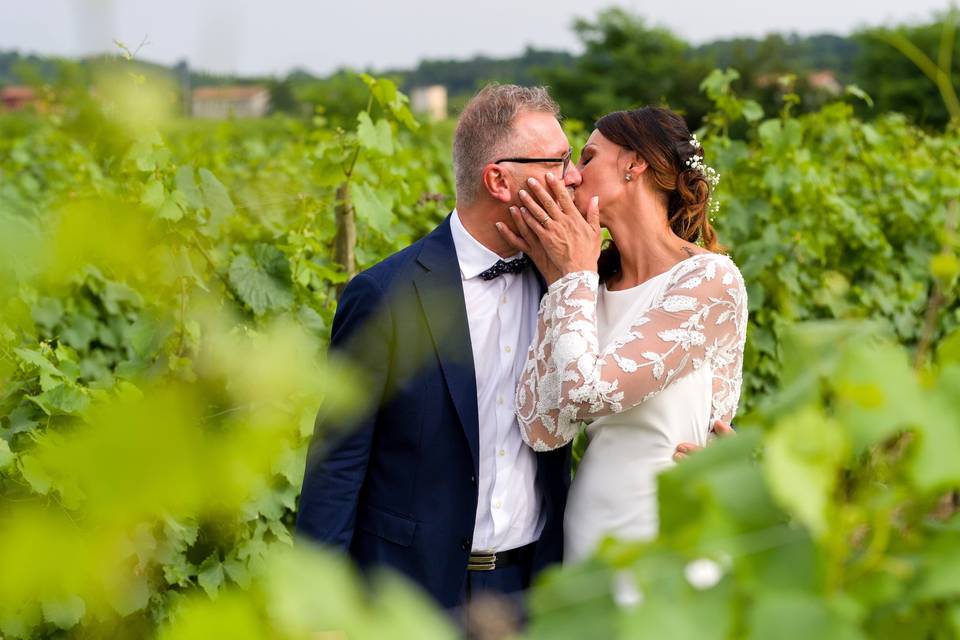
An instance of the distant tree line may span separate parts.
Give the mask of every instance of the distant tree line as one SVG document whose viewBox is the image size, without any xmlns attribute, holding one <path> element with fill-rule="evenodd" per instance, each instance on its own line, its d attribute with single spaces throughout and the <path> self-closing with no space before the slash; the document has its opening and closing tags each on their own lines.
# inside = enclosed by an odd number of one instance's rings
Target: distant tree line
<svg viewBox="0 0 960 640">
<path fill-rule="evenodd" d="M 863 116 L 892 110 L 902 112 L 920 125 L 940 128 L 951 118 L 935 83 L 890 42 L 892 37 L 904 38 L 930 59 L 952 61 L 952 85 L 960 87 L 960 39 L 951 38 L 944 44 L 944 31 L 957 14 L 935 14 L 927 24 L 862 29 L 848 36 L 824 34 L 808 36 L 772 34 L 762 38 L 735 38 L 694 46 L 665 28 L 649 25 L 640 15 L 617 8 L 602 11 L 594 19 L 577 19 L 572 27 L 584 47 L 581 55 L 528 47 L 520 56 L 506 58 L 476 57 L 466 60 L 423 60 L 414 69 L 381 71 L 407 91 L 417 86 L 440 84 L 447 88 L 452 114 L 482 85 L 491 81 L 549 85 L 567 116 L 589 123 L 607 111 L 647 104 L 665 104 L 683 113 L 694 127 L 699 125 L 710 104 L 698 87 L 711 69 L 733 67 L 740 72 L 737 89 L 742 96 L 756 100 L 768 114 L 778 112 L 787 93 L 799 96 L 794 111 L 814 110 L 831 97 L 831 88 L 810 82 L 813 75 L 827 70 L 836 82 L 832 90 L 854 83 L 872 98 L 872 106 L 865 101 L 857 106 Z M 365 106 L 366 91 L 349 70 L 340 70 L 322 78 L 300 68 L 281 78 L 239 78 L 188 70 L 183 62 L 174 69 L 183 86 L 259 82 L 270 87 L 274 111 L 310 115 L 318 110 L 331 119 L 351 119 Z M 51 80 L 63 67 L 56 59 L 0 52 L 0 85 Z M 163 68 L 142 62 L 149 69 Z M 80 69 L 92 63 L 82 60 Z"/>
<path fill-rule="evenodd" d="M 621 9 L 607 9 L 592 20 L 577 20 L 573 27 L 584 46 L 584 53 L 571 64 L 557 66 L 540 71 L 539 78 L 550 86 L 566 114 L 589 123 L 605 111 L 647 104 L 665 104 L 683 113 L 693 126 L 698 126 L 710 105 L 698 86 L 711 69 L 733 67 L 740 72 L 737 89 L 740 95 L 757 101 L 769 115 L 782 109 L 785 94 L 795 94 L 800 101 L 792 107 L 796 113 L 818 109 L 834 90 L 854 84 L 872 98 L 872 105 L 860 100 L 857 107 L 865 117 L 888 111 L 900 111 L 922 126 L 942 128 L 950 118 L 937 86 L 909 59 L 889 43 L 893 36 L 909 42 L 930 59 L 952 61 L 952 86 L 960 87 L 960 40 L 952 37 L 958 14 L 937 14 L 929 24 L 860 30 L 848 37 L 829 35 L 802 36 L 773 34 L 760 39 L 746 38 L 717 41 L 694 47 L 666 29 L 649 26 L 641 17 Z M 814 73 L 829 70 L 837 83 L 832 87 L 813 84 Z"/>
</svg>

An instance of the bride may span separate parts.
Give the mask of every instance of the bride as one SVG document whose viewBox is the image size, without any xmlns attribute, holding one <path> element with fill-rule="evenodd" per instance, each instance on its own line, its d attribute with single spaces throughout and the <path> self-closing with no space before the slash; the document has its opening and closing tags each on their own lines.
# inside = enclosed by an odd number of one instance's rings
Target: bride
<svg viewBox="0 0 960 640">
<path fill-rule="evenodd" d="M 747 315 L 746 289 L 736 264 L 720 252 L 709 218 L 711 193 L 718 175 L 703 162 L 703 150 L 680 116 L 664 108 L 648 107 L 608 114 L 599 120 L 580 157 L 581 182 L 572 194 L 549 172 L 544 185 L 530 178 L 528 191 L 520 191 L 521 209 L 510 208 L 520 236 L 498 223 L 497 228 L 514 247 L 530 256 L 550 286 L 540 305 L 538 327 L 517 389 L 516 404 L 524 442 L 539 451 L 561 447 L 575 438 L 581 421 L 587 421 L 589 443 L 571 488 L 565 515 L 565 563 L 587 558 L 605 535 L 628 539 L 651 539 L 657 532 L 656 474 L 672 465 L 673 450 L 681 441 L 703 446 L 714 421 L 731 422 L 739 400 Z M 601 226 L 607 228 L 613 241 L 601 251 Z"/>
</svg>

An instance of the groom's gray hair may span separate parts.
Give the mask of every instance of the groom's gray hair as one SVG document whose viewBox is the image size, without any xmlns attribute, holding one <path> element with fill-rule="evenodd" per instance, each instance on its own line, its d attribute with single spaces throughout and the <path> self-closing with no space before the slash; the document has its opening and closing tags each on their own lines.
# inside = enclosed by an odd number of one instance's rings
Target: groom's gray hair
<svg viewBox="0 0 960 640">
<path fill-rule="evenodd" d="M 480 90 L 467 104 L 460 115 L 454 136 L 453 155 L 457 201 L 462 204 L 473 203 L 482 192 L 481 172 L 484 166 L 503 154 L 509 155 L 509 147 L 513 137 L 513 121 L 522 112 L 546 112 L 559 119 L 560 109 L 544 87 L 523 87 L 515 85 L 491 84 Z"/>
</svg>

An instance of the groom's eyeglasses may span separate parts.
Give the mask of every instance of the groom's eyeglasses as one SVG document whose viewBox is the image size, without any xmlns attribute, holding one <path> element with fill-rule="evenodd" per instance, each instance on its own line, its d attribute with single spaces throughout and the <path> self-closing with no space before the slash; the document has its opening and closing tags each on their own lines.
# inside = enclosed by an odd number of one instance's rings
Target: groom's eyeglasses
<svg viewBox="0 0 960 640">
<path fill-rule="evenodd" d="M 492 164 L 497 164 L 505 162 L 524 163 L 524 164 L 535 163 L 562 163 L 563 166 L 561 175 L 561 179 L 564 178 L 572 158 L 573 148 L 569 147 L 567 152 L 562 157 L 556 158 L 506 158 L 497 160 Z"/>
</svg>

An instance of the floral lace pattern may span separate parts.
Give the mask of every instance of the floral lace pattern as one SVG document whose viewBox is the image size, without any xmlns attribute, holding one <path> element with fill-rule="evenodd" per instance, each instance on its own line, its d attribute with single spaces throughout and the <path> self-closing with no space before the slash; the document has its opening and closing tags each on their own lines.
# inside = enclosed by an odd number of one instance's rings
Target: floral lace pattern
<svg viewBox="0 0 960 640">
<path fill-rule="evenodd" d="M 541 302 L 537 333 L 529 350 L 515 398 L 523 440 L 538 452 L 562 447 L 576 436 L 579 421 L 618 413 L 640 404 L 676 381 L 708 364 L 712 371 L 711 425 L 716 418 L 731 422 L 739 401 L 747 318 L 747 296 L 741 273 L 729 258 L 716 254 L 698 254 L 675 265 L 668 275 L 669 281 L 658 300 L 600 352 L 597 331 L 598 273 L 586 271 L 571 273 L 553 283 Z"/>
</svg>

